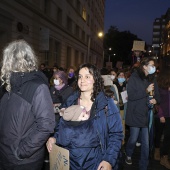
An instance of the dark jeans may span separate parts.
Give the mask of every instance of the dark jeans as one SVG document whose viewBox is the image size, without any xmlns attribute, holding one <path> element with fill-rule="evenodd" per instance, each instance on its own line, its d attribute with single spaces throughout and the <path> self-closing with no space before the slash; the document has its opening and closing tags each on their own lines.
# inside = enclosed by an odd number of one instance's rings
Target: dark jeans
<svg viewBox="0 0 170 170">
<path fill-rule="evenodd" d="M 127 143 L 126 148 L 126 154 L 128 157 L 132 157 L 133 152 L 136 145 L 136 142 L 138 138 L 140 132 L 141 138 L 141 157 L 139 163 L 139 169 L 142 170 L 147 170 L 149 155 L 149 139 L 148 128 L 142 128 L 134 127 L 130 127 L 130 136 Z"/>
<path fill-rule="evenodd" d="M 161 123 L 160 120 L 160 118 L 155 118 L 155 148 L 160 148 L 160 145 L 161 147 L 161 155 L 168 155 L 170 151 L 170 117 L 164 119 L 166 120 L 165 123 Z M 160 142 L 162 134 L 164 135 L 164 137 L 163 141 L 162 146 L 161 146 Z"/>
<path fill-rule="evenodd" d="M 42 170 L 43 164 L 43 159 L 42 161 L 30 163 L 29 164 L 19 165 L 11 167 L 3 167 L 1 164 L 0 166 L 0 170 Z"/>
</svg>

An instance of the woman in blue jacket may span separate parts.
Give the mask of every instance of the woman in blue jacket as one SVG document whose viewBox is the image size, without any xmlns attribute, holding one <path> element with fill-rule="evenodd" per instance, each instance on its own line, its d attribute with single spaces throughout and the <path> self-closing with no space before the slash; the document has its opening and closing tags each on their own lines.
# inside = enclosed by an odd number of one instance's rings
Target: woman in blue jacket
<svg viewBox="0 0 170 170">
<path fill-rule="evenodd" d="M 84 64 L 80 66 L 78 72 L 77 81 L 77 85 L 75 93 L 69 97 L 65 103 L 62 107 L 66 108 L 72 105 L 80 105 L 85 107 L 86 113 L 90 115 L 89 119 L 84 121 L 65 121 L 62 117 L 60 120 L 53 138 L 52 136 L 47 142 L 47 148 L 49 152 L 52 150 L 52 144 L 55 143 L 69 150 L 70 152 L 70 170 L 78 170 L 82 169 L 91 170 L 99 170 L 101 169 L 110 170 L 115 167 L 118 156 L 121 146 L 121 142 L 123 137 L 121 120 L 119 112 L 116 106 L 111 98 L 106 97 L 103 91 L 103 83 L 102 78 L 99 71 L 94 65 L 88 64 Z"/>
</svg>

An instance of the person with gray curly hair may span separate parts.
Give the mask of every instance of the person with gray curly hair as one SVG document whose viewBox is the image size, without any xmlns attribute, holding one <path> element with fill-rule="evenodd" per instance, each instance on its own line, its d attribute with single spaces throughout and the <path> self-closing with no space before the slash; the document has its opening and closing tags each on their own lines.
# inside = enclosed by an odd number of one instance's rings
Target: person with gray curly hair
<svg viewBox="0 0 170 170">
<path fill-rule="evenodd" d="M 1 72 L 1 82 L 5 85 L 7 92 L 3 96 L 0 103 L 0 169 L 3 170 L 9 169 L 7 170 L 40 170 L 43 165 L 45 150 L 44 145 L 46 141 L 54 130 L 55 124 L 55 120 L 53 108 L 53 105 L 48 86 L 48 81 L 44 74 L 38 71 L 37 58 L 32 48 L 25 40 L 20 40 L 11 42 L 3 51 L 3 56 Z"/>
</svg>

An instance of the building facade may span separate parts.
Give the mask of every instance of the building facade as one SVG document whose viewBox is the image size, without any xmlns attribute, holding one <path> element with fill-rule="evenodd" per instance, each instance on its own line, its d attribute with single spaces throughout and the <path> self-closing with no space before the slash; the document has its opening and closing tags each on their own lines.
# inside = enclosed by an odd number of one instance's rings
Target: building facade
<svg viewBox="0 0 170 170">
<path fill-rule="evenodd" d="M 162 39 L 161 50 L 162 56 L 169 57 L 170 59 L 170 8 L 169 8 L 166 13 L 165 16 L 166 23 L 165 25 L 165 29 L 163 31 L 162 35 Z"/>
<path fill-rule="evenodd" d="M 152 46 L 152 55 L 155 56 L 160 56 L 161 52 L 161 46 L 160 46 L 162 42 L 162 34 L 165 27 L 165 15 L 163 15 L 159 18 L 156 18 L 153 24 L 153 31 Z"/>
<path fill-rule="evenodd" d="M 59 66 L 66 68 L 70 66 L 77 66 L 83 63 L 88 62 L 92 63 L 96 65 L 100 68 L 103 66 L 103 39 L 98 37 L 98 33 L 104 30 L 104 18 L 105 0 L 11 0 L 1 0 L 0 3 L 0 52 L 2 52 L 2 50 L 10 41 L 20 39 L 24 39 L 33 46 L 36 53 L 39 58 L 39 63 L 44 63 L 51 67 L 56 63 Z"/>
<path fill-rule="evenodd" d="M 163 59 L 162 61 L 165 61 L 166 64 L 170 65 L 170 8 L 168 8 L 164 16 L 163 14 L 160 18 L 156 18 L 153 24 L 153 32 L 152 49 L 152 55 L 156 56 Z"/>
</svg>

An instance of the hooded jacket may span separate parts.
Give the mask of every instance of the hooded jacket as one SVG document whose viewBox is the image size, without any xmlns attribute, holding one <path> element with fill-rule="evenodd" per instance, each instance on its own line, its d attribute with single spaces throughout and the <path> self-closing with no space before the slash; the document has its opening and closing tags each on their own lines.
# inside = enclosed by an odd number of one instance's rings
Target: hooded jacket
<svg viewBox="0 0 170 170">
<path fill-rule="evenodd" d="M 55 120 L 52 100 L 50 95 L 48 85 L 47 87 L 48 82 L 45 76 L 40 71 L 34 71 L 29 73 L 12 73 L 10 81 L 11 85 L 11 91 L 5 93 L 0 102 L 0 164 L 7 168 L 17 165 L 21 165 L 29 163 L 38 161 L 39 160 L 43 160 L 44 154 L 45 143 L 51 133 L 53 133 L 55 125 Z"/>
<path fill-rule="evenodd" d="M 115 167 L 119 152 L 121 147 L 121 143 L 123 138 L 122 125 L 119 111 L 117 107 L 111 98 L 106 98 L 106 97 L 103 92 L 100 92 L 96 98 L 91 110 L 91 115 L 94 115 L 94 126 L 96 130 L 98 133 L 100 141 L 100 145 L 102 152 L 100 156 L 100 160 L 104 160 L 108 162 L 113 166 L 111 167 Z M 62 131 L 59 130 L 59 125 L 63 122 L 61 118 L 55 134 L 54 136 L 56 139 L 61 139 L 59 145 L 60 145 L 68 149 L 70 149 L 63 143 L 67 143 L 66 138 L 62 140 L 64 134 L 66 134 L 70 131 L 67 128 L 65 133 L 62 129 Z M 62 107 L 66 108 L 77 103 L 79 96 L 79 94 L 80 93 L 76 92 L 68 98 L 65 104 L 62 105 Z M 72 136 L 72 137 L 67 140 L 69 140 L 74 143 L 83 143 L 81 142 L 89 143 L 89 147 L 90 146 L 90 142 L 87 136 L 83 141 L 79 138 L 76 137 L 81 135 L 77 134 L 77 136 Z M 89 157 L 94 159 L 91 159 L 92 163 L 94 164 L 95 157 L 95 153 L 90 152 L 88 156 Z M 72 161 L 71 165 L 72 165 L 71 169 L 75 169 L 73 167 L 79 164 L 79 163 L 74 162 L 74 160 L 70 160 Z M 76 133 L 81 133 L 82 129 L 80 129 L 80 131 Z M 75 148 L 74 153 L 76 155 L 76 150 Z M 79 169 L 85 168 L 83 167 L 79 167 Z M 92 148 L 93 147 L 93 143 L 91 143 Z M 86 159 L 82 161 L 86 162 Z M 106 109 L 106 105 L 107 107 L 107 112 Z M 78 148 L 77 152 L 79 152 Z M 77 161 L 81 161 L 83 160 L 79 160 Z M 78 125 L 77 128 L 79 127 Z"/>
</svg>

